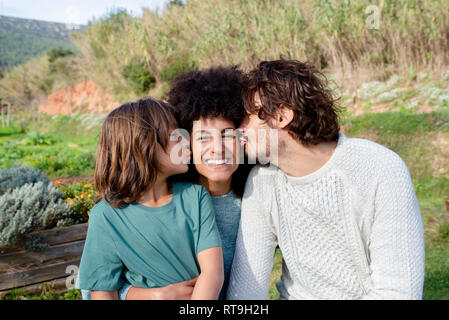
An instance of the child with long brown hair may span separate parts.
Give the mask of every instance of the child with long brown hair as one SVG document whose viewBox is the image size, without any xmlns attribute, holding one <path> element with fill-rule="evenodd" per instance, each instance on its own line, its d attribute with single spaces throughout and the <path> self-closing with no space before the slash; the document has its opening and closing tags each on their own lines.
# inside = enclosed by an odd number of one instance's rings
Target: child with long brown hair
<svg viewBox="0 0 449 320">
<path fill-rule="evenodd" d="M 95 180 L 100 199 L 91 211 L 88 232 L 79 270 L 80 289 L 90 290 L 92 299 L 118 299 L 117 291 L 125 281 L 135 287 L 154 288 L 191 280 L 194 285 L 191 299 L 217 299 L 223 282 L 223 264 L 221 244 L 210 195 L 204 187 L 186 182 L 170 183 L 167 179 L 171 176 L 186 172 L 190 154 L 178 147 L 183 141 L 170 139 L 178 125 L 175 119 L 173 107 L 166 103 L 152 98 L 145 98 L 136 102 L 124 104 L 110 113 L 103 124 L 98 147 Z"/>
</svg>

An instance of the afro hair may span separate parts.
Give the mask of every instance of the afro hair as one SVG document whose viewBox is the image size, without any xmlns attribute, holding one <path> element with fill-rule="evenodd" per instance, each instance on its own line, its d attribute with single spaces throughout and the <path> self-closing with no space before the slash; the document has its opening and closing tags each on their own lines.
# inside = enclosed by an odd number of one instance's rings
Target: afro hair
<svg viewBox="0 0 449 320">
<path fill-rule="evenodd" d="M 201 70 L 195 70 L 177 75 L 174 79 L 170 90 L 167 95 L 166 100 L 175 107 L 177 115 L 176 116 L 180 127 L 190 132 L 194 121 L 202 118 L 222 116 L 232 122 L 238 127 L 240 123 L 246 115 L 241 94 L 244 77 L 244 73 L 235 66 L 226 67 L 222 66 Z"/>
<path fill-rule="evenodd" d="M 194 121 L 204 118 L 221 116 L 233 122 L 237 128 L 246 115 L 241 94 L 242 90 L 242 85 L 246 79 L 244 73 L 235 66 L 226 67 L 220 66 L 207 69 L 191 71 L 177 75 L 172 82 L 172 86 L 165 99 L 175 108 L 176 116 L 179 127 L 191 132 Z M 245 164 L 241 164 L 233 175 L 232 182 L 232 189 L 236 196 L 242 197 L 247 177 L 253 165 L 247 164 L 247 160 L 245 156 Z M 173 180 L 190 181 L 188 182 L 198 183 L 199 174 L 193 164 L 189 164 L 189 171 L 185 174 L 176 176 Z"/>
</svg>

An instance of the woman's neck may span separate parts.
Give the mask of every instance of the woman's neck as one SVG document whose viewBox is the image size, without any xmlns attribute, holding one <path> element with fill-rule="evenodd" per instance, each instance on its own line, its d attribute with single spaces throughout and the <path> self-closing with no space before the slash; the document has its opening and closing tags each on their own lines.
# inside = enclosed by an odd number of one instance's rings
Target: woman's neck
<svg viewBox="0 0 449 320">
<path fill-rule="evenodd" d="M 213 181 L 209 180 L 203 176 L 200 176 L 198 181 L 200 185 L 204 186 L 209 192 L 212 196 L 221 196 L 226 194 L 231 191 L 232 183 L 232 175 L 228 180 L 224 181 Z"/>
<path fill-rule="evenodd" d="M 172 190 L 169 189 L 166 177 L 165 178 L 157 179 L 152 187 L 146 191 L 144 191 L 137 202 L 146 206 L 153 207 L 157 207 L 162 206 L 170 202 L 173 195 Z"/>
</svg>

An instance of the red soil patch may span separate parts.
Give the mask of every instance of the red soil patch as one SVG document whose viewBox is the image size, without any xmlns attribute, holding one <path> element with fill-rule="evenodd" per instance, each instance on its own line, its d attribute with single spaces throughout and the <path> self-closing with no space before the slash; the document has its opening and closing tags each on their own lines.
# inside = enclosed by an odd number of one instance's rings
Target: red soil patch
<svg viewBox="0 0 449 320">
<path fill-rule="evenodd" d="M 51 115 L 60 114 L 85 113 L 98 113 L 109 112 L 119 105 L 118 103 L 114 102 L 111 96 L 106 93 L 102 92 L 97 84 L 90 80 L 84 80 L 77 84 L 63 88 L 51 93 L 45 103 L 39 104 L 40 111 Z"/>
</svg>

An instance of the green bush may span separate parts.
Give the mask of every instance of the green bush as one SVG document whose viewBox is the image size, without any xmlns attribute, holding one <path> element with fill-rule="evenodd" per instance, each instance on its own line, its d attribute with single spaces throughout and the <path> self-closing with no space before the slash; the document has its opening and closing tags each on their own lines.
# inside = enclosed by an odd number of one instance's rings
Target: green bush
<svg viewBox="0 0 449 320">
<path fill-rule="evenodd" d="M 52 76 L 48 76 L 44 78 L 39 85 L 39 89 L 43 91 L 47 95 L 51 93 L 53 88 L 54 81 L 54 77 Z"/>
<path fill-rule="evenodd" d="M 40 137 L 35 141 L 29 137 L 17 142 L 11 141 L 6 141 L 0 142 L 0 167 L 10 167 L 17 163 L 37 169 L 52 177 L 70 176 L 91 175 L 95 167 L 95 151 L 93 143 L 89 140 L 83 140 L 78 144 L 71 147 L 64 143 L 59 142 L 51 145 L 45 144 L 61 138 L 52 138 L 55 136 L 49 135 L 43 139 L 42 144 L 38 144 Z M 45 142 L 46 139 L 50 139 L 50 141 Z"/>
<path fill-rule="evenodd" d="M 97 196 L 95 189 L 91 182 L 86 180 L 78 183 L 75 183 L 68 185 L 59 184 L 59 188 L 63 193 L 65 201 L 69 203 L 77 214 L 82 223 L 88 221 L 90 211 L 95 204 L 95 200 Z M 55 182 L 58 183 L 58 181 Z"/>
<path fill-rule="evenodd" d="M 48 184 L 49 180 L 42 171 L 35 170 L 34 168 L 21 166 L 19 165 L 15 165 L 8 169 L 0 169 L 0 195 L 8 191 L 22 186 L 28 183 L 35 183 L 41 181 Z"/>
<path fill-rule="evenodd" d="M 145 93 L 153 86 L 155 82 L 155 78 L 153 76 L 146 67 L 144 63 L 136 63 L 132 62 L 134 63 L 130 63 L 123 67 L 122 71 L 122 75 L 128 82 L 133 91 L 137 94 L 141 94 Z"/>
<path fill-rule="evenodd" d="M 198 69 L 196 62 L 191 59 L 189 55 L 183 54 L 185 55 L 179 55 L 175 56 L 168 60 L 167 66 L 161 70 L 159 74 L 159 78 L 162 82 L 166 82 L 170 83 L 178 74 Z"/>
<path fill-rule="evenodd" d="M 51 184 L 40 181 L 36 183 L 29 183 L 4 194 L 0 198 L 0 246 L 15 245 L 22 235 L 32 232 L 75 224 L 79 222 L 76 214 L 68 203 L 64 201 L 62 192 Z"/>
<path fill-rule="evenodd" d="M 80 154 L 67 150 L 62 150 L 58 152 L 58 148 L 43 154 L 39 156 L 35 156 L 33 162 L 35 168 L 43 171 L 51 176 L 79 176 L 84 172 L 94 170 L 95 166 L 95 162 L 93 154 L 91 152 Z"/>
<path fill-rule="evenodd" d="M 26 145 L 51 145 L 57 142 L 58 140 L 57 138 L 49 134 L 40 133 L 36 131 L 32 131 L 28 133 L 27 132 L 27 137 L 21 142 L 25 144 Z"/>
<path fill-rule="evenodd" d="M 60 47 L 49 50 L 47 53 L 49 62 L 52 63 L 58 59 L 58 58 L 62 58 L 71 55 L 75 54 L 74 53 L 72 50 Z"/>
</svg>

